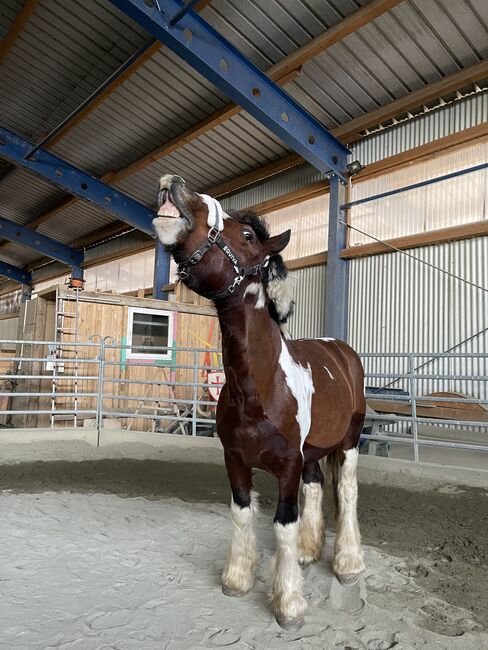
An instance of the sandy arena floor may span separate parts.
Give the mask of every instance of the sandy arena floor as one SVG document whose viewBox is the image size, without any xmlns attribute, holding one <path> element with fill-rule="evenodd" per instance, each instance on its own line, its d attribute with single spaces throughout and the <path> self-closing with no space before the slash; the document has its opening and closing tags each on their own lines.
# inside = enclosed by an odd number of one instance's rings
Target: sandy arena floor
<svg viewBox="0 0 488 650">
<path fill-rule="evenodd" d="M 214 464 L 95 458 L 81 462 L 52 461 L 1 465 L 0 472 L 0 545 L 3 560 L 0 576 L 0 649 L 124 650 L 189 649 L 220 647 L 251 648 L 328 648 L 380 650 L 409 648 L 477 650 L 488 647 L 488 597 L 486 591 L 488 572 L 488 512 L 486 491 L 444 487 L 427 493 L 374 485 L 360 485 L 360 521 L 366 548 L 367 573 L 359 586 L 343 588 L 330 573 L 332 535 L 330 531 L 324 560 L 305 570 L 305 593 L 310 605 L 305 625 L 296 632 L 284 632 L 276 623 L 266 604 L 266 569 L 274 544 L 271 524 L 275 485 L 266 475 L 256 476 L 264 507 L 258 522 L 258 544 L 261 555 L 255 590 L 241 600 L 223 596 L 218 585 L 231 531 L 227 510 L 228 490 L 224 469 Z"/>
</svg>

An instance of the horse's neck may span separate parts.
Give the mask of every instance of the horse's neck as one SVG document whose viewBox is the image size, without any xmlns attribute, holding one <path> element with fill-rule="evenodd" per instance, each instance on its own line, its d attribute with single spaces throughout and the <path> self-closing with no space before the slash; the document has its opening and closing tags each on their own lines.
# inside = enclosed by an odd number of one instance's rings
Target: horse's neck
<svg viewBox="0 0 488 650">
<path fill-rule="evenodd" d="M 247 400 L 254 399 L 270 390 L 281 350 L 281 335 L 279 327 L 275 321 L 270 317 L 267 305 L 258 310 L 252 303 L 244 301 L 228 306 L 217 306 L 222 335 L 222 343 L 224 367 L 226 372 L 226 378 L 230 392 Z"/>
</svg>

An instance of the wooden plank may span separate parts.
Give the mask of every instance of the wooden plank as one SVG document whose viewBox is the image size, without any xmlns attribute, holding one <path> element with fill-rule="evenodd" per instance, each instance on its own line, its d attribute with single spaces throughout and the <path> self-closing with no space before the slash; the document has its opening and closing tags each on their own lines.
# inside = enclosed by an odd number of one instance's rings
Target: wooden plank
<svg viewBox="0 0 488 650">
<path fill-rule="evenodd" d="M 337 24 L 327 29 L 327 31 L 319 35 L 286 57 L 271 68 L 268 73 L 278 71 L 283 74 L 292 70 L 308 61 L 327 49 L 343 40 L 348 36 L 354 33 L 364 26 L 370 23 L 383 14 L 401 3 L 404 0 L 373 0 L 366 3 L 361 7 L 347 16 Z"/>
<path fill-rule="evenodd" d="M 483 412 L 471 411 L 459 408 L 451 407 L 437 407 L 433 405 L 435 403 L 425 403 L 417 402 L 417 416 L 424 418 L 455 420 L 478 422 L 488 422 L 488 412 Z M 408 403 L 390 400 L 372 399 L 367 399 L 367 404 L 378 413 L 411 416 L 411 407 Z"/>
<path fill-rule="evenodd" d="M 0 65 L 11 50 L 19 34 L 20 34 L 31 15 L 39 3 L 39 0 L 27 0 L 19 13 L 6 37 L 0 42 Z"/>
<path fill-rule="evenodd" d="M 341 251 L 341 257 L 344 259 L 349 259 L 388 253 L 396 252 L 395 249 L 404 250 L 466 239 L 488 235 L 488 222 L 484 220 L 477 222 L 431 231 L 385 240 L 385 243 L 374 242 L 370 244 L 366 244 L 350 247 Z"/>
<path fill-rule="evenodd" d="M 315 266 L 324 265 L 327 263 L 327 252 L 321 252 L 313 255 L 307 256 L 302 258 L 291 260 L 286 260 L 285 263 L 289 270 L 296 270 Z"/>
<path fill-rule="evenodd" d="M 212 307 L 174 303 L 167 301 L 151 299 L 142 299 L 121 294 L 113 294 L 98 292 L 100 293 L 84 291 L 80 296 L 80 301 L 84 302 L 142 307 L 158 309 L 210 316 L 216 316 L 215 309 Z M 73 298 L 73 292 L 64 285 L 58 285 L 59 295 L 64 298 L 69 297 Z"/>
<path fill-rule="evenodd" d="M 488 59 L 471 65 L 445 77 L 439 81 L 429 84 L 418 90 L 410 93 L 360 117 L 354 119 L 332 130 L 333 134 L 344 142 L 349 143 L 359 138 L 366 129 L 376 126 L 392 118 L 401 116 L 407 112 L 433 100 L 440 98 L 483 79 L 488 76 Z"/>
</svg>

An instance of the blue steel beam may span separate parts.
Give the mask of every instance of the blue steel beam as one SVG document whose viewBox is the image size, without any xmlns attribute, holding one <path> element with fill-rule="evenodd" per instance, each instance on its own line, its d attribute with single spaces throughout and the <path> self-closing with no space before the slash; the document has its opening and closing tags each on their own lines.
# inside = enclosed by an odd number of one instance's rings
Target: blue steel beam
<svg viewBox="0 0 488 650">
<path fill-rule="evenodd" d="M 82 252 L 60 242 L 0 216 L 0 237 L 39 252 L 52 259 L 57 260 L 69 266 L 76 267 L 82 267 L 84 256 Z"/>
<path fill-rule="evenodd" d="M 31 285 L 32 280 L 31 273 L 25 270 L 12 265 L 4 261 L 0 261 L 0 275 L 5 277 L 16 281 L 24 285 Z"/>
<path fill-rule="evenodd" d="M 96 204 L 100 207 L 113 213 L 122 221 L 154 237 L 152 221 L 156 216 L 154 212 L 142 204 L 49 152 L 43 149 L 26 158 L 34 143 L 0 126 L 0 156 L 16 165 L 21 166 L 52 182 L 68 192 L 81 198 Z"/>
<path fill-rule="evenodd" d="M 338 140 L 317 120 L 271 80 L 256 66 L 193 11 L 182 16 L 173 28 L 170 23 L 182 8 L 181 3 L 173 0 L 112 0 L 111 2 L 173 51 L 276 135 L 320 171 L 325 173 L 334 172 L 344 179 L 349 150 Z"/>
<path fill-rule="evenodd" d="M 170 272 L 170 263 L 171 259 L 170 256 L 159 239 L 156 240 L 155 255 L 154 277 L 153 286 L 153 298 L 161 300 L 168 300 L 168 294 L 163 290 L 165 285 L 169 284 Z"/>
</svg>

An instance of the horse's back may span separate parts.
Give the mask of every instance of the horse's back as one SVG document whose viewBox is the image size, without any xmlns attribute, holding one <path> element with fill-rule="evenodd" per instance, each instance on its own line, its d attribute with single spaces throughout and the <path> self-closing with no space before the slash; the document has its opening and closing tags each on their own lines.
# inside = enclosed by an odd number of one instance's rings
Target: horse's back
<svg viewBox="0 0 488 650">
<path fill-rule="evenodd" d="M 324 449 L 329 449 L 338 445 L 347 433 L 352 422 L 363 417 L 365 410 L 364 385 L 364 371 L 357 353 L 346 343 L 336 339 L 326 338 L 322 339 L 300 339 L 287 342 L 296 361 L 305 367 L 309 365 L 312 373 L 313 391 L 310 433 L 306 439 L 307 444 Z"/>
</svg>

